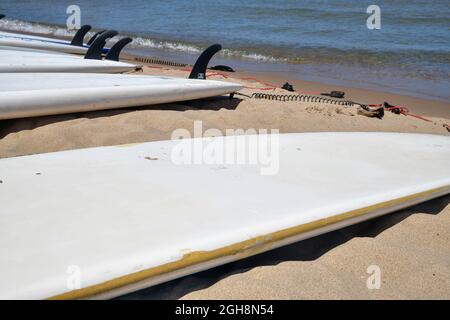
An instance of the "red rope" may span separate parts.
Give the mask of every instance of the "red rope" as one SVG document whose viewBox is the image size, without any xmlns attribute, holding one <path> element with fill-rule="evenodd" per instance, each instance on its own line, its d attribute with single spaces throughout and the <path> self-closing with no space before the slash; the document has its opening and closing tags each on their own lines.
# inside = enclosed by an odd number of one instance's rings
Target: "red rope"
<svg viewBox="0 0 450 320">
<path fill-rule="evenodd" d="M 408 108 L 406 107 L 398 106 L 395 106 L 391 107 L 386 107 L 385 110 L 390 111 L 396 111 L 400 114 L 407 116 L 415 117 L 416 118 L 424 121 L 431 122 L 433 122 L 432 121 L 424 117 L 410 113 Z M 370 104 L 367 106 L 372 107 L 380 107 L 384 105 L 380 104 Z"/>
<path fill-rule="evenodd" d="M 400 106 L 393 106 L 395 107 L 384 108 L 388 111 L 397 111 L 401 114 L 408 116 L 414 117 L 421 120 L 429 122 L 433 122 L 432 121 L 424 117 L 410 113 L 408 108 Z"/>
<path fill-rule="evenodd" d="M 216 76 L 222 76 L 224 78 L 229 78 L 229 76 L 225 74 L 218 72 L 210 72 L 212 73 L 207 73 L 207 77 Z"/>
<path fill-rule="evenodd" d="M 247 89 L 258 90 L 272 90 L 277 88 L 277 86 L 271 83 L 265 82 L 253 77 L 240 77 L 242 78 L 235 78 L 239 80 L 258 82 L 266 87 L 259 88 L 261 87 L 255 87 L 243 86 Z M 410 113 L 408 108 L 399 106 L 392 107 L 386 108 L 384 110 L 391 111 L 397 110 L 401 114 L 408 116 L 414 117 L 421 120 L 428 122 L 432 122 L 432 121 L 424 117 Z M 221 76 L 224 78 L 229 78 L 229 76 L 225 74 L 218 72 L 213 72 L 206 75 L 210 77 L 213 76 Z M 368 107 L 379 107 L 384 106 L 381 104 L 369 104 Z M 309 94 L 320 95 L 320 92 L 301 92 L 305 94 Z M 191 71 L 191 68 L 184 68 L 180 70 L 187 71 Z M 450 126 L 448 125 L 443 125 L 448 129 Z M 300 92 L 295 91 L 299 94 Z"/>
</svg>

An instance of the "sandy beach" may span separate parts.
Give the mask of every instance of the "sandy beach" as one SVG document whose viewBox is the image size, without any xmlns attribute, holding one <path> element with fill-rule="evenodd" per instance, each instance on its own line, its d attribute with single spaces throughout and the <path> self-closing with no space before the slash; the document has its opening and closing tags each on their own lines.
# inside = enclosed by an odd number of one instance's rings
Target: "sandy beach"
<svg viewBox="0 0 450 320">
<path fill-rule="evenodd" d="M 134 293 L 124 297 L 130 299 L 394 299 L 450 299 L 450 195 L 396 213 L 227 265 Z M 426 117 L 427 121 L 415 117 L 387 112 L 383 119 L 371 118 L 359 114 L 356 106 L 342 106 L 326 103 L 302 102 L 286 102 L 250 98 L 254 93 L 263 92 L 267 94 L 291 94 L 281 89 L 267 89 L 267 83 L 281 86 L 285 80 L 272 75 L 234 73 L 225 75 L 211 71 L 208 78 L 242 83 L 246 88 L 232 99 L 225 96 L 202 100 L 153 106 L 1 121 L 0 126 L 0 158 L 81 148 L 170 139 L 172 131 L 181 127 L 192 131 L 194 121 L 203 120 L 203 129 L 279 129 L 281 133 L 297 132 L 346 131 L 376 131 L 426 133 L 450 136 L 446 124 L 450 123 L 450 104 L 360 89 L 339 87 L 303 81 L 289 80 L 299 92 L 328 92 L 332 90 L 346 91 L 346 99 L 366 103 L 389 103 L 408 107 L 411 113 Z M 187 69 L 150 65 L 143 68 L 142 74 L 159 74 L 185 77 L 188 73 Z M 367 290 L 367 268 L 370 264 L 379 266 L 382 273 L 382 287 L 377 290 Z"/>
<path fill-rule="evenodd" d="M 346 92 L 346 99 L 364 103 L 382 103 L 387 100 L 392 104 L 408 107 L 414 114 L 426 116 L 427 121 L 413 117 L 386 112 L 383 119 L 367 117 L 359 114 L 356 106 L 348 107 L 325 103 L 303 102 L 294 101 L 286 102 L 249 98 L 253 93 L 276 94 L 294 94 L 278 88 L 267 90 L 268 81 L 273 85 L 283 85 L 276 77 L 269 79 L 247 74 L 230 74 L 225 78 L 216 72 L 211 71 L 208 78 L 241 83 L 246 87 L 231 100 L 226 96 L 202 100 L 152 106 L 120 109 L 2 121 L 0 125 L 0 158 L 81 148 L 170 139 L 173 131 L 178 128 L 185 128 L 192 132 L 194 120 L 202 120 L 203 129 L 216 128 L 223 132 L 227 129 L 279 129 L 280 133 L 339 131 L 370 131 L 424 133 L 450 135 L 446 126 L 450 121 L 450 103 L 430 101 L 387 93 L 371 92 L 361 89 L 346 88 L 289 80 L 299 92 L 327 92 L 340 89 Z M 142 74 L 165 75 L 187 77 L 189 71 L 185 69 L 177 69 L 153 65 L 143 67 Z"/>
</svg>

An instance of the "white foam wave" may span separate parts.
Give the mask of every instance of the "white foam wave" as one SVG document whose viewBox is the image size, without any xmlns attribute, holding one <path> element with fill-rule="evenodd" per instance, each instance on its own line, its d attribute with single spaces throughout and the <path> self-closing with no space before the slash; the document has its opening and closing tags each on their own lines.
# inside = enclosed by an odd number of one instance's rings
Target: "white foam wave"
<svg viewBox="0 0 450 320">
<path fill-rule="evenodd" d="M 48 25 L 37 23 L 18 20 L 6 19 L 2 19 L 0 22 L 0 28 L 5 29 L 12 31 L 25 32 L 35 33 L 44 35 L 63 36 L 73 36 L 76 32 L 73 30 L 69 30 L 66 28 L 54 25 Z"/>
<path fill-rule="evenodd" d="M 138 47 L 151 48 L 167 50 L 178 51 L 193 53 L 199 53 L 200 49 L 193 46 L 180 43 L 165 41 L 152 40 L 152 39 L 140 37 L 134 37 L 131 46 L 134 47 Z"/>
<path fill-rule="evenodd" d="M 287 59 L 279 58 L 274 57 L 272 56 L 244 51 L 236 50 L 225 49 L 223 50 L 222 51 L 222 55 L 232 57 L 242 58 L 244 59 L 263 62 L 276 62 L 287 61 Z"/>
<path fill-rule="evenodd" d="M 132 42 L 131 47 L 138 48 L 152 48 L 166 50 L 177 51 L 197 54 L 203 51 L 204 48 L 197 47 L 192 45 L 167 41 L 154 40 L 149 38 L 139 37 L 135 37 Z M 228 49 L 224 49 L 218 54 L 227 57 L 241 58 L 249 60 L 269 62 L 276 62 L 285 61 L 285 59 L 281 59 L 256 53 L 249 53 L 237 50 Z"/>
<path fill-rule="evenodd" d="M 5 19 L 0 20 L 0 28 L 17 32 L 27 32 L 39 34 L 45 36 L 70 37 L 75 34 L 75 30 L 69 30 L 65 27 L 54 25 L 49 25 L 33 22 L 9 19 L 3 18 Z M 170 41 L 158 40 L 139 36 L 137 37 L 133 37 L 133 41 L 130 45 L 130 47 L 139 48 L 149 48 L 190 53 L 197 54 L 201 53 L 204 48 L 189 44 Z M 230 49 L 223 49 L 219 54 L 223 56 L 263 62 L 275 62 L 288 61 L 285 59 L 277 58 L 262 54 Z M 91 37 L 95 32 L 90 31 L 86 36 Z M 116 41 L 112 40 L 112 44 Z"/>
</svg>

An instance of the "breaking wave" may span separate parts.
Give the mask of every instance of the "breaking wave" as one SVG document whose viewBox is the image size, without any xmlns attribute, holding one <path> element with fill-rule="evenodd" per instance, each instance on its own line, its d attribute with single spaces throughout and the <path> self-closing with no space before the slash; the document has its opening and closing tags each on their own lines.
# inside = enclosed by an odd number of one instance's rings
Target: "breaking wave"
<svg viewBox="0 0 450 320">
<path fill-rule="evenodd" d="M 0 20 L 0 28 L 6 30 L 11 31 L 42 34 L 44 36 L 58 36 L 67 37 L 75 35 L 75 30 L 69 30 L 63 26 L 54 25 L 32 22 L 17 20 L 8 19 L 4 18 L 4 19 Z"/>
<path fill-rule="evenodd" d="M 38 34 L 43 36 L 66 37 L 70 37 L 74 35 L 76 31 L 74 30 L 69 30 L 64 26 L 17 20 L 7 19 L 2 19 L 0 22 L 0 29 L 11 31 Z M 130 47 L 139 49 L 146 48 L 165 50 L 195 54 L 201 53 L 205 46 L 166 40 L 161 40 L 121 33 L 124 36 L 132 36 L 133 40 Z M 229 49 L 225 49 L 219 54 L 226 57 L 239 58 L 247 60 L 261 61 L 266 62 L 287 62 L 287 59 L 281 58 L 277 58 L 258 53 Z M 87 35 L 92 36 L 95 32 L 90 31 Z"/>
</svg>

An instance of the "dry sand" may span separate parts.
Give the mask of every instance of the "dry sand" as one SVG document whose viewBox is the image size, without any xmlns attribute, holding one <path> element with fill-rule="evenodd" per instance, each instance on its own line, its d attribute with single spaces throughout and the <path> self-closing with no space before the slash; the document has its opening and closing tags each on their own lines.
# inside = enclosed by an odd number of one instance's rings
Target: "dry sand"
<svg viewBox="0 0 450 320">
<path fill-rule="evenodd" d="M 177 280 L 127 296 L 127 298 L 250 299 L 358 298 L 450 298 L 450 195 L 391 215 L 321 236 L 251 258 Z M 221 97 L 204 100 L 153 106 L 14 120 L 0 121 L 0 158 L 78 148 L 170 139 L 172 131 L 178 128 L 192 129 L 194 120 L 203 120 L 203 129 L 216 128 L 221 130 L 237 128 L 248 129 L 279 129 L 281 133 L 323 131 L 369 131 L 414 132 L 450 135 L 443 125 L 450 122 L 450 104 L 358 89 L 345 88 L 348 98 L 364 103 L 381 103 L 386 100 L 395 104 L 408 105 L 412 112 L 427 115 L 431 122 L 388 112 L 382 120 L 358 115 L 356 108 L 317 103 L 285 102 L 252 99 L 239 95 L 232 99 Z M 368 265 L 379 265 L 382 273 L 382 287 L 378 290 L 366 289 L 367 269 Z M 144 73 L 186 76 L 187 71 L 164 68 L 144 67 Z M 319 91 L 341 88 L 299 81 L 293 81 L 296 88 Z M 255 92 L 284 93 L 281 89 L 262 91 L 255 89 L 243 89 L 242 94 L 249 95 Z M 227 79 L 227 81 L 239 81 L 248 87 L 264 87 L 260 82 Z M 264 81 L 282 83 L 275 77 Z M 217 74 L 213 79 L 223 79 Z M 241 78 L 248 75 L 236 74 Z"/>
<path fill-rule="evenodd" d="M 450 133 L 443 125 L 450 122 L 450 104 L 440 103 L 443 114 L 448 111 L 448 119 L 431 115 L 428 122 L 411 117 L 387 112 L 383 120 L 357 115 L 357 107 L 347 107 L 317 103 L 285 102 L 251 99 L 240 95 L 231 100 L 226 96 L 203 100 L 143 107 L 90 112 L 24 119 L 0 121 L 0 158 L 79 148 L 170 139 L 173 131 L 178 128 L 185 128 L 192 131 L 194 120 L 203 120 L 203 129 L 214 128 L 222 130 L 237 128 L 248 129 L 279 129 L 281 133 L 325 131 L 377 131 L 446 134 Z M 143 69 L 146 74 L 166 74 L 186 77 L 187 71 L 168 69 L 157 69 L 148 67 Z M 255 92 L 285 94 L 286 92 L 280 89 L 265 91 L 250 89 L 243 89 L 242 94 L 250 95 Z M 256 88 L 265 86 L 251 81 L 240 81 L 248 87 Z M 352 89 L 353 95 L 360 94 L 359 89 Z M 223 80 L 219 75 L 211 78 Z M 231 78 L 226 81 L 237 81 Z"/>
</svg>

